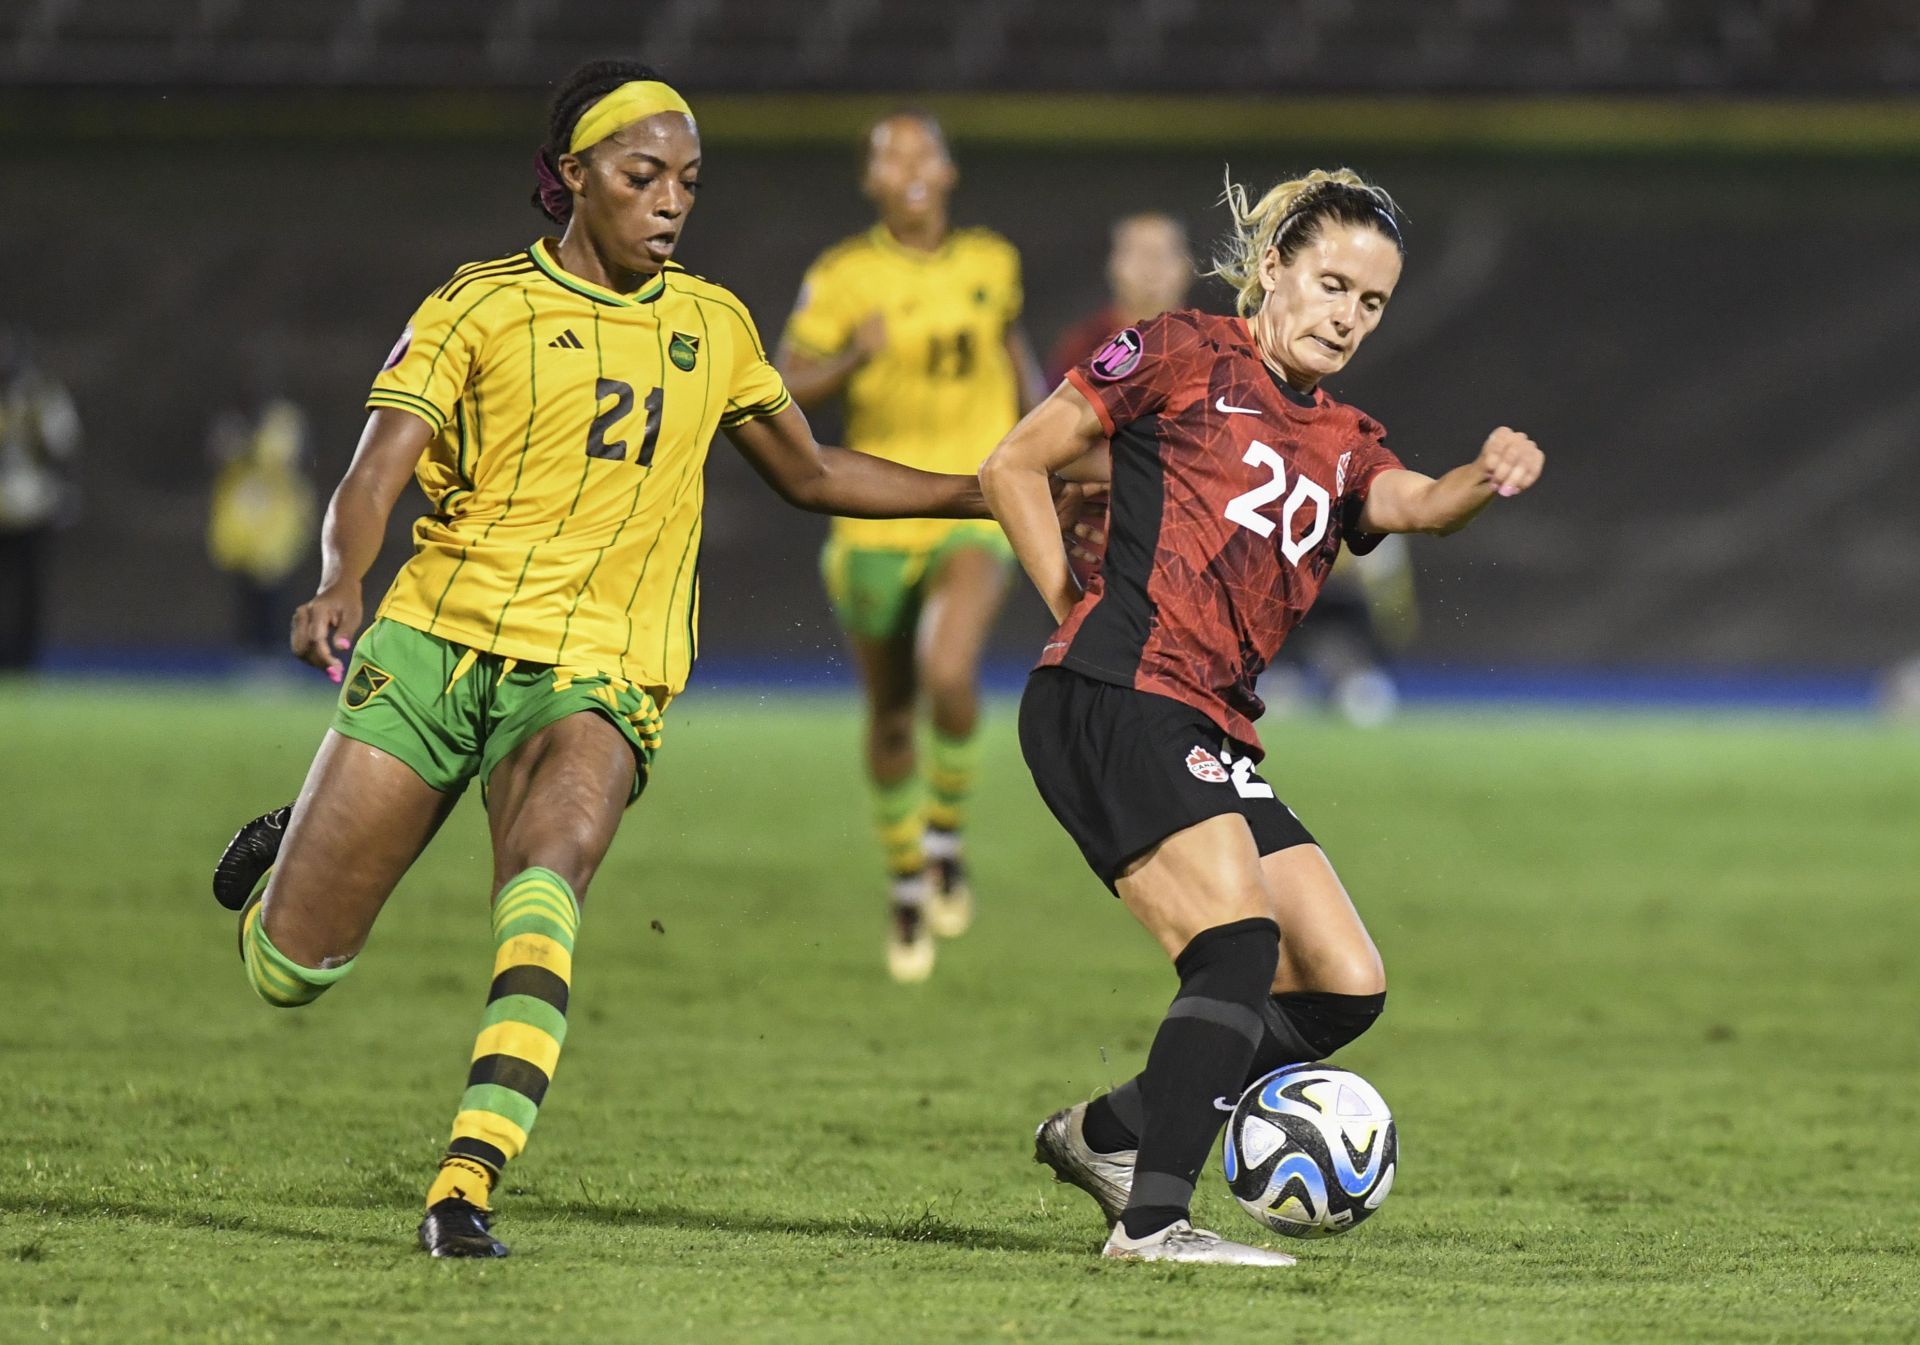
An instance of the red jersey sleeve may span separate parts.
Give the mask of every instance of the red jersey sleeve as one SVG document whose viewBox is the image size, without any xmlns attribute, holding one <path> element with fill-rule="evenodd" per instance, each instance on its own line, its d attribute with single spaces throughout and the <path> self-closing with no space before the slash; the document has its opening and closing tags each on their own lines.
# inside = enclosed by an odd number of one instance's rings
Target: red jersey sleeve
<svg viewBox="0 0 1920 1345">
<path fill-rule="evenodd" d="M 1384 426 L 1369 417 L 1360 416 L 1355 443 L 1340 459 L 1338 493 L 1342 524 L 1342 537 L 1347 550 L 1356 555 L 1365 555 L 1379 545 L 1385 534 L 1361 531 L 1360 518 L 1373 482 L 1385 471 L 1404 469 L 1404 464 L 1386 444 Z"/>
<path fill-rule="evenodd" d="M 1201 341 L 1191 316 L 1183 311 L 1164 314 L 1115 333 L 1096 352 L 1070 369 L 1065 378 L 1090 402 L 1109 438 L 1125 425 L 1164 409 L 1173 390 L 1177 387 Z"/>
</svg>

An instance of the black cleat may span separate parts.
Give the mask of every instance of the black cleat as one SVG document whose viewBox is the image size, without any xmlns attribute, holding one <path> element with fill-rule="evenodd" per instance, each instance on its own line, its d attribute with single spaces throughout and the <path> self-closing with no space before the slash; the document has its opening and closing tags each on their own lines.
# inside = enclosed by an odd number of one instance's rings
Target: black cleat
<svg viewBox="0 0 1920 1345">
<path fill-rule="evenodd" d="M 497 1258 L 509 1255 L 509 1249 L 490 1233 L 490 1213 L 456 1196 L 450 1196 L 430 1206 L 419 1227 L 418 1234 L 421 1245 L 434 1258 Z"/>
<path fill-rule="evenodd" d="M 212 882 L 213 895 L 222 907 L 239 912 L 246 906 L 261 878 L 274 865 L 290 820 L 293 805 L 289 804 L 271 811 L 245 824 L 227 845 L 217 863 Z"/>
</svg>

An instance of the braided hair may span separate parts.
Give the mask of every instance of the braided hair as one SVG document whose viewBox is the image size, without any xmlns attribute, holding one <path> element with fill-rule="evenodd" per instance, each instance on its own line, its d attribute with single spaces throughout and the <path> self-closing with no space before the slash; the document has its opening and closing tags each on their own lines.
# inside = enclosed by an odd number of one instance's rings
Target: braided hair
<svg viewBox="0 0 1920 1345">
<path fill-rule="evenodd" d="M 1373 228 L 1389 239 L 1404 258 L 1406 250 L 1400 227 L 1401 211 L 1388 193 L 1347 168 L 1313 171 L 1301 178 L 1277 184 L 1251 205 L 1245 188 L 1228 179 L 1223 199 L 1233 214 L 1233 229 L 1217 253 L 1212 271 L 1236 290 L 1239 314 L 1247 316 L 1259 309 L 1264 294 L 1259 275 L 1260 262 L 1269 248 L 1277 248 L 1282 264 L 1291 263 L 1304 248 L 1318 237 L 1325 222 Z"/>
<path fill-rule="evenodd" d="M 558 225 L 566 225 L 572 214 L 572 195 L 559 174 L 559 159 L 567 153 L 573 130 L 581 115 L 597 101 L 627 82 L 660 79 L 654 68 L 634 60 L 607 59 L 590 62 L 575 69 L 557 88 L 550 104 L 546 137 L 535 157 L 536 186 L 531 197 L 532 203 Z"/>
</svg>

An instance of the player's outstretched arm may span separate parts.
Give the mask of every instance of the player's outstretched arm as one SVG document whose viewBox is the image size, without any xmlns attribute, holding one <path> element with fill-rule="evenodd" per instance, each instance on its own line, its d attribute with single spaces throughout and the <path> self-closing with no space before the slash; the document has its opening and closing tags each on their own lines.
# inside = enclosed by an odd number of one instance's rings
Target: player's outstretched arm
<svg viewBox="0 0 1920 1345">
<path fill-rule="evenodd" d="M 348 648 L 362 618 L 361 581 L 377 557 L 392 510 L 435 431 L 427 421 L 406 411 L 379 407 L 370 414 L 350 466 L 331 499 L 322 529 L 322 576 L 316 595 L 294 613 L 290 642 L 295 655 L 339 680 L 344 669 L 338 654 Z"/>
<path fill-rule="evenodd" d="M 1082 592 L 1070 571 L 1049 479 L 1081 462 L 1105 447 L 1106 434 L 1089 401 L 1070 384 L 1064 382 L 1011 430 L 980 469 L 980 486 L 1022 565 L 1057 621 L 1065 619 Z"/>
<path fill-rule="evenodd" d="M 1437 478 L 1406 469 L 1384 471 L 1372 482 L 1360 519 L 1361 530 L 1372 533 L 1429 533 L 1446 535 L 1465 527 L 1493 498 L 1520 495 L 1540 478 L 1545 456 L 1528 435 L 1502 426 L 1489 436 L 1476 459 Z"/>
<path fill-rule="evenodd" d="M 866 518 L 916 517 L 983 518 L 990 516 L 975 477 L 925 472 L 867 454 L 816 443 L 804 414 L 792 404 L 774 415 L 749 420 L 725 430 L 730 441 L 784 501 L 811 512 Z"/>
</svg>

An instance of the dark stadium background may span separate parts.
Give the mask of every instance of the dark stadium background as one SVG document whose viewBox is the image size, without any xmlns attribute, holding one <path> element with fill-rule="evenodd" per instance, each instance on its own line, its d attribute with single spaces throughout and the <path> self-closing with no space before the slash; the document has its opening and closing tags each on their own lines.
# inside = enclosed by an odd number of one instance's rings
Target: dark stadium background
<svg viewBox="0 0 1920 1345">
<path fill-rule="evenodd" d="M 1550 453 L 1547 480 L 1525 503 L 1445 544 L 1415 543 L 1424 624 L 1409 659 L 1438 685 L 1538 685 L 1535 675 L 1648 673 L 1658 684 L 1857 698 L 1920 646 L 1920 387 L 1912 374 L 1920 340 L 1920 11 L 1910 4 L 1792 0 L 1613 0 L 1540 6 L 1495 0 L 917 4 L 857 0 L 687 0 L 674 4 L 366 0 L 323 5 L 176 0 L 50 0 L 0 13 L 1 319 L 33 330 L 44 362 L 74 390 L 86 431 L 84 515 L 58 542 L 51 639 L 56 667 L 149 658 L 193 668 L 218 654 L 230 622 L 227 588 L 206 557 L 207 423 L 264 378 L 301 401 L 313 421 L 316 478 L 330 490 L 354 445 L 366 385 L 415 302 L 459 263 L 524 246 L 545 224 L 526 202 L 546 83 L 596 53 L 642 54 L 687 89 L 704 121 L 708 173 L 681 257 L 745 297 L 772 344 L 809 258 L 871 218 L 856 189 L 858 132 L 872 114 L 910 98 L 947 116 L 963 175 L 956 219 L 1002 230 L 1025 255 L 1028 330 L 1039 346 L 1100 301 L 1107 221 L 1128 210 L 1166 208 L 1212 237 L 1222 169 L 1255 186 L 1318 163 L 1348 162 L 1390 186 L 1410 214 L 1411 266 L 1389 322 L 1337 393 L 1381 416 L 1409 464 L 1436 470 L 1463 460 L 1498 423 L 1530 430 Z M 718 672 L 775 656 L 781 675 L 809 679 L 839 663 L 813 560 L 824 523 L 782 507 L 717 441 L 704 554 L 704 654 Z M 1002 625 L 997 654 L 1015 667 L 1043 631 L 1040 605 L 1024 593 Z M 418 495 L 409 494 L 367 596 L 377 598 Z"/>
</svg>

